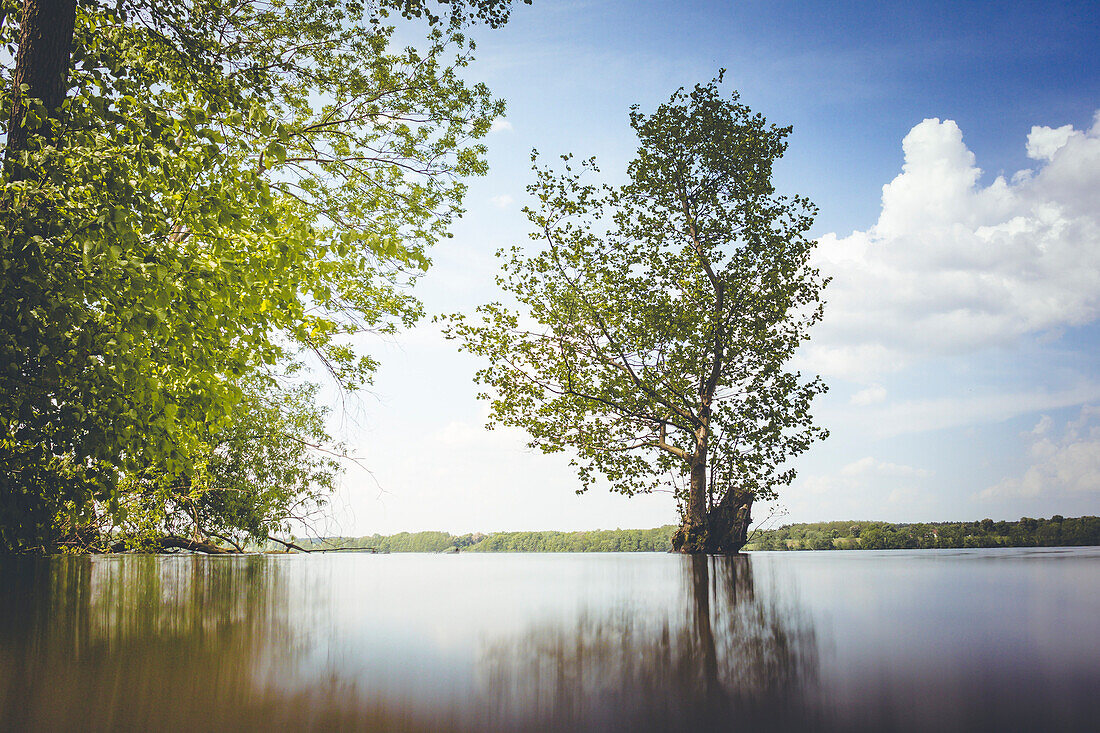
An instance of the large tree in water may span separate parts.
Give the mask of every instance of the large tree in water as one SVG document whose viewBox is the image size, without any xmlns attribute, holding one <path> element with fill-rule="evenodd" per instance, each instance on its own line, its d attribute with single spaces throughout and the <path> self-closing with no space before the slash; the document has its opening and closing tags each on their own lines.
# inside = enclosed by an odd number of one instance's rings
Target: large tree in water
<svg viewBox="0 0 1100 733">
<path fill-rule="evenodd" d="M 670 486 L 680 501 L 682 521 L 673 543 L 680 552 L 730 553 L 744 546 L 753 501 L 771 498 L 795 476 L 786 461 L 826 434 L 810 417 L 810 401 L 826 387 L 786 367 L 820 315 L 823 278 L 809 263 L 814 242 L 806 236 L 816 210 L 806 198 L 778 196 L 771 181 L 774 162 L 784 153 L 791 127 L 777 127 L 719 91 L 719 79 L 675 94 L 651 115 L 634 108 L 629 116 L 640 146 L 628 169 L 630 182 L 620 187 L 592 185 L 585 177 L 597 171 L 593 160 L 576 166 L 567 155 L 560 174 L 536 165 L 537 182 L 528 188 L 539 203 L 527 211 L 541 249 L 531 255 L 518 248 L 503 252 L 502 286 L 521 306 L 519 313 L 499 303 L 478 308 L 479 318 L 451 317 L 447 332 L 467 350 L 488 358 L 489 365 L 476 374 L 492 403 L 492 421 L 528 430 L 532 446 L 550 453 L 572 448 L 584 491 L 600 475 L 618 492 L 633 494 Z"/>
</svg>

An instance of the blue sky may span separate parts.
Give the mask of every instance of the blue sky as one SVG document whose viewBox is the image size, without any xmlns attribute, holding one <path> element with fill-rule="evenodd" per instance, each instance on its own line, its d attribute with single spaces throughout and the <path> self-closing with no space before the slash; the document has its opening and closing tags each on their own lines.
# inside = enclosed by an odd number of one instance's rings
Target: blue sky
<svg viewBox="0 0 1100 733">
<path fill-rule="evenodd" d="M 459 311 L 496 298 L 494 250 L 528 241 L 524 202 L 530 153 L 596 155 L 609 181 L 620 180 L 635 147 L 626 112 L 634 102 L 651 111 L 678 87 L 706 81 L 726 67 L 726 87 L 772 122 L 795 126 L 788 151 L 775 176 L 781 192 L 807 194 L 818 206 L 819 265 L 836 279 L 827 292 L 827 316 L 797 366 L 825 376 L 832 390 L 815 411 L 833 435 L 798 461 L 800 476 L 775 506 L 756 509 L 759 520 L 775 509 L 782 522 L 851 519 L 926 521 L 1100 513 L 1100 123 L 1100 13 L 1093 3 L 1015 3 L 559 2 L 535 0 L 498 31 L 479 31 L 477 59 L 469 73 L 508 101 L 508 113 L 488 138 L 491 174 L 470 184 L 466 216 L 433 254 L 434 265 L 418 289 L 430 313 Z M 427 323 L 389 343 L 362 342 L 383 360 L 374 393 L 338 415 L 338 429 L 370 470 L 350 469 L 337 496 L 334 531 L 352 534 L 428 529 L 471 531 L 654 526 L 677 521 L 671 496 L 619 497 L 598 489 L 578 498 L 566 458 L 529 452 L 520 433 L 482 430 L 487 409 L 474 398 L 476 360 L 459 354 Z"/>
</svg>

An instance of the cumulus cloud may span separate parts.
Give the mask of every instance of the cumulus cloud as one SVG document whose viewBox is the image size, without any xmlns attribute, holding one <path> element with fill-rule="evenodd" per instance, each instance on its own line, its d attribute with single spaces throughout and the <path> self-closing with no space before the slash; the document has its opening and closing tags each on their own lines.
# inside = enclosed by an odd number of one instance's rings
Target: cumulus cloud
<svg viewBox="0 0 1100 733">
<path fill-rule="evenodd" d="M 981 186 L 981 172 L 955 121 L 928 119 L 915 126 L 903 140 L 905 160 L 901 174 L 883 187 L 881 214 L 874 227 L 842 237 L 831 233 L 820 239 L 815 263 L 834 280 L 826 292 L 826 316 L 806 357 L 827 375 L 867 380 L 880 373 L 901 368 L 914 357 L 966 353 L 994 345 L 1006 345 L 1023 335 L 1089 323 L 1100 316 L 1100 111 L 1091 129 L 1033 127 L 1027 138 L 1027 151 L 1037 168 Z"/>
<path fill-rule="evenodd" d="M 1026 148 L 1028 156 L 1035 160 L 1051 161 L 1058 150 L 1064 147 L 1075 133 L 1073 125 L 1065 125 L 1058 128 L 1053 128 L 1038 126 L 1033 126 L 1029 135 Z"/>
<path fill-rule="evenodd" d="M 497 117 L 492 121 L 489 132 L 511 131 L 514 129 L 512 124 L 506 119 L 502 117 Z"/>
<path fill-rule="evenodd" d="M 1053 420 L 1047 415 L 1043 415 L 1032 431 L 1032 435 L 1042 435 L 1048 433 L 1053 425 Z"/>
<path fill-rule="evenodd" d="M 507 194 L 502 194 L 490 198 L 491 203 L 498 208 L 504 209 L 511 205 L 514 201 L 513 197 Z"/>
<path fill-rule="evenodd" d="M 1068 492 L 1085 492 L 1100 493 L 1100 405 L 1083 407 L 1077 418 L 1067 423 L 1059 436 L 1052 431 L 1053 421 L 1047 416 L 1043 416 L 1033 430 L 1027 434 L 1029 441 L 1028 453 L 1032 464 L 1020 476 L 1008 478 L 980 492 L 979 497 L 983 499 L 994 499 L 1004 497 L 1031 497 Z"/>
</svg>

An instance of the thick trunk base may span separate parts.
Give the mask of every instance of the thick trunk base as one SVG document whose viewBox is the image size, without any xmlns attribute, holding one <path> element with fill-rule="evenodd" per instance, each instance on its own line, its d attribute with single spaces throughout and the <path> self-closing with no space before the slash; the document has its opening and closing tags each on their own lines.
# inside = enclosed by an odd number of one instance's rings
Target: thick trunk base
<svg viewBox="0 0 1100 733">
<path fill-rule="evenodd" d="M 703 522 L 692 522 L 688 517 L 672 536 L 673 551 L 688 554 L 737 554 L 746 543 L 751 517 L 752 497 L 744 497 L 737 500 L 722 502 L 707 513 Z"/>
</svg>

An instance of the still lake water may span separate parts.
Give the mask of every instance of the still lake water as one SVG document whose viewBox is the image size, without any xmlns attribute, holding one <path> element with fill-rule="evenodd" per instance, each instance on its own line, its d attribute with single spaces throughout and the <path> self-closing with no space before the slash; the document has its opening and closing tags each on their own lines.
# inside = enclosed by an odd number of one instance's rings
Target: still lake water
<svg viewBox="0 0 1100 733">
<path fill-rule="evenodd" d="M 696 558 L 662 554 L 300 555 L 226 557 L 114 556 L 0 560 L 0 727 L 11 730 L 364 730 L 873 730 L 926 731 L 1097 730 L 1100 725 L 1100 548 L 757 553 L 733 558 Z"/>
</svg>

